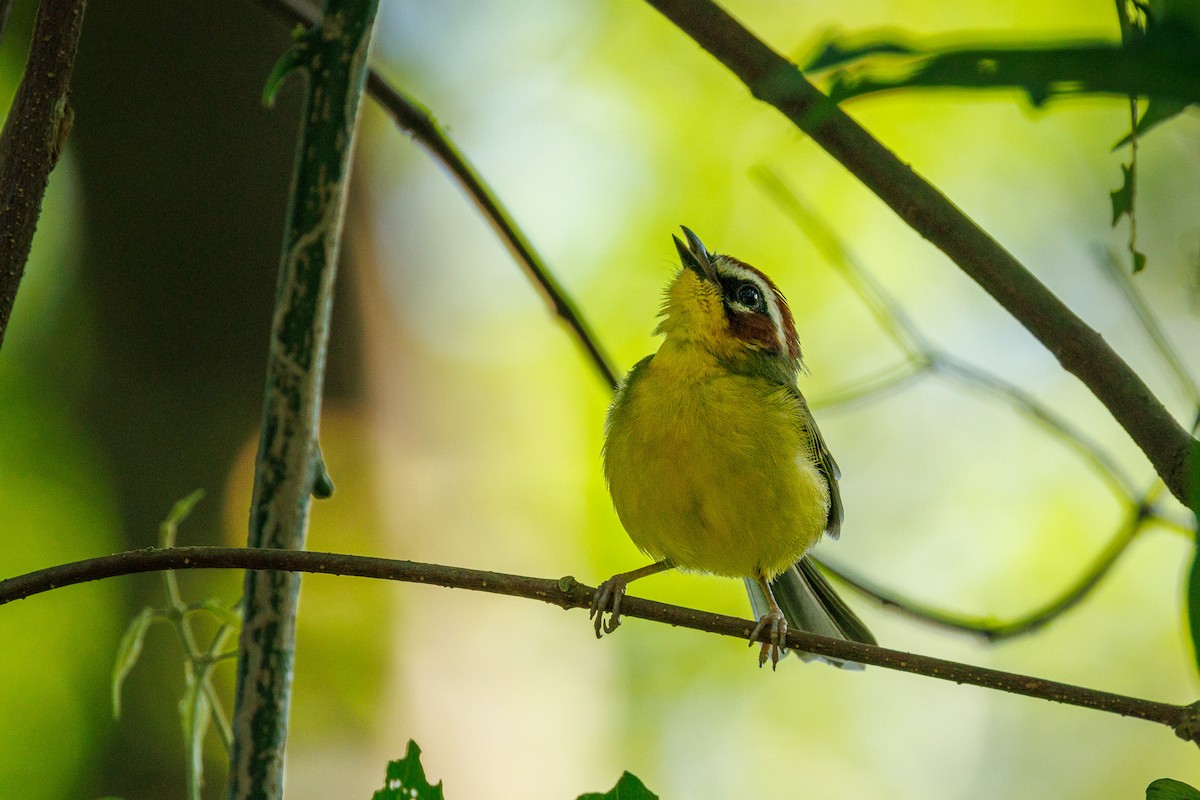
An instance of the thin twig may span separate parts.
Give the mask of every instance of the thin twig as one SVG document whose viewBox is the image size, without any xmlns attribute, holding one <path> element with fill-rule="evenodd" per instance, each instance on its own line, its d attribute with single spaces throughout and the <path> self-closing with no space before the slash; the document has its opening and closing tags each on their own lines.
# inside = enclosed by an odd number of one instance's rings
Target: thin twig
<svg viewBox="0 0 1200 800">
<path fill-rule="evenodd" d="M 203 769 L 201 744 L 208 728 L 201 710 L 205 710 L 227 755 L 232 745 L 232 728 L 212 680 L 212 671 L 230 636 L 236 634 L 237 628 L 227 623 L 221 623 L 206 650 L 199 647 L 190 619 L 191 614 L 199 612 L 213 613 L 202 605 L 190 605 L 184 602 L 176 573 L 168 570 L 161 572 L 167 603 L 166 609 L 156 610 L 172 625 L 184 651 L 189 690 L 187 696 L 191 705 L 188 717 L 193 730 L 186 731 L 189 797 L 200 797 Z M 160 527 L 159 540 L 161 548 L 174 548 L 179 524 L 203 496 L 203 491 L 197 491 L 176 504 L 169 516 Z"/>
<path fill-rule="evenodd" d="M 367 92 L 391 117 L 395 123 L 429 151 L 446 169 L 480 211 L 544 301 L 551 313 L 561 321 L 583 349 L 594 367 L 610 388 L 618 384 L 617 374 L 582 315 L 559 284 L 528 238 L 478 172 L 457 147 L 427 108 L 371 70 L 367 80 Z M 317 12 L 311 5 L 290 0 L 254 0 L 260 5 L 282 19 L 308 27 L 316 23 Z"/>
<path fill-rule="evenodd" d="M 763 43 L 711 0 L 646 0 L 742 80 L 755 97 L 775 107 L 877 195 L 906 223 L 945 253 L 1025 327 L 1102 402 L 1150 461 L 1171 492 L 1185 504 L 1193 504 L 1190 461 L 1198 444 L 1170 414 L 1142 380 L 1098 334 L 1065 305 L 1025 267 L 943 195 L 814 87 L 795 65 Z"/>
<path fill-rule="evenodd" d="M 875 401 L 900 390 L 910 383 L 920 378 L 933 367 L 928 361 L 920 357 L 913 357 L 904 362 L 882 368 L 873 374 L 845 387 L 833 390 L 812 401 L 812 408 L 817 410 L 837 408 L 842 409 L 870 400 Z"/>
<path fill-rule="evenodd" d="M 1032 394 L 1013 383 L 946 353 L 934 352 L 929 355 L 935 373 L 993 396 L 1004 397 L 1024 415 L 1055 435 L 1059 440 L 1079 454 L 1092 468 L 1096 475 L 1105 481 L 1116 495 L 1126 502 L 1133 502 L 1135 491 L 1133 481 L 1113 457 L 1064 416 L 1059 415 L 1035 398 Z"/>
<path fill-rule="evenodd" d="M 148 549 L 126 552 L 60 565 L 0 581 L 0 605 L 62 587 L 115 576 L 162 570 L 214 568 L 257 570 L 282 570 L 403 581 L 535 599 L 567 609 L 590 607 L 595 590 L 569 576 L 554 580 L 423 563 L 354 555 L 275 549 L 191 547 L 168 549 Z M 1135 698 L 956 662 L 825 637 L 793 630 L 788 632 L 788 647 L 834 658 L 1003 691 L 1156 722 L 1172 728 L 1181 738 L 1200 743 L 1200 733 L 1193 708 Z M 745 640 L 754 626 L 751 621 L 626 596 L 622 603 L 623 615 Z"/>
<path fill-rule="evenodd" d="M 1133 283 L 1130 272 L 1122 265 L 1114 253 L 1107 251 L 1098 259 L 1108 276 L 1117 286 L 1160 356 L 1165 361 L 1192 406 L 1200 404 L 1200 388 L 1190 370 L 1167 336 L 1159 320 Z"/>
<path fill-rule="evenodd" d="M 222 701 L 211 680 L 212 669 L 221 661 L 237 657 L 235 652 L 226 651 L 228 640 L 237 634 L 238 628 L 223 622 L 215 633 L 208 648 L 203 655 L 203 664 L 199 671 L 199 677 L 203 682 L 204 692 L 208 702 L 215 730 L 224 750 L 228 754 L 232 746 L 232 731 L 231 724 L 223 708 Z"/>
<path fill-rule="evenodd" d="M 879 326 L 910 359 L 920 359 L 933 348 L 903 307 L 866 268 L 861 265 L 842 240 L 808 202 L 774 170 L 764 165 L 758 165 L 751 170 L 751 175 L 808 238 L 829 265 L 838 271 L 874 317 Z"/>
</svg>

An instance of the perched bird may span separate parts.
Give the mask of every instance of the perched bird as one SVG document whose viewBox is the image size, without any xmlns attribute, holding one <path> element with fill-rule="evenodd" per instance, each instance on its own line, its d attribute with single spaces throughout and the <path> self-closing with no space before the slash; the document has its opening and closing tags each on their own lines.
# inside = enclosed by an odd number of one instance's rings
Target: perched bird
<svg viewBox="0 0 1200 800">
<path fill-rule="evenodd" d="M 824 532 L 837 539 L 843 514 L 837 483 L 839 473 L 796 382 L 803 363 L 792 317 L 783 295 L 764 273 L 734 258 L 709 252 L 694 233 L 684 226 L 686 244 L 673 236 L 682 264 L 667 292 L 657 333 L 666 336 L 657 352 L 634 365 L 620 386 L 607 416 L 603 467 L 617 514 L 635 545 L 656 563 L 612 577 L 598 588 L 591 609 L 597 638 L 620 625 L 620 605 L 629 581 L 673 568 L 744 578 L 759 623 L 750 636 L 752 645 L 765 628 L 770 640 L 762 644 L 758 664 L 777 663 L 783 651 L 788 624 L 821 635 L 874 644 L 872 634 L 836 594 L 806 554 Z M 821 658 L 842 667 L 861 665 Z"/>
</svg>

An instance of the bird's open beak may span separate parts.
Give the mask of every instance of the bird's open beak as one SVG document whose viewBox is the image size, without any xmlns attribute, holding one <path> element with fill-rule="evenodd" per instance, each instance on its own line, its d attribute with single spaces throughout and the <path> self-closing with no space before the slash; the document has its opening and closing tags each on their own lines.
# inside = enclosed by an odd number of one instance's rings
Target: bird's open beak
<svg viewBox="0 0 1200 800">
<path fill-rule="evenodd" d="M 712 263 L 712 256 L 697 236 L 685 226 L 680 226 L 687 240 L 686 246 L 676 235 L 672 237 L 679 253 L 683 266 L 693 270 L 702 278 L 706 279 L 714 284 L 720 284 L 715 269 Z"/>
</svg>

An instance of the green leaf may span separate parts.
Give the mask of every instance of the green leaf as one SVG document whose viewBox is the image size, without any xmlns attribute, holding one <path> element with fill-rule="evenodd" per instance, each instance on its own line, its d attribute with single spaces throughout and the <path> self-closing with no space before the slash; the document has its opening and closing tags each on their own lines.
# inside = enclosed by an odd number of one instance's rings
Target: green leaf
<svg viewBox="0 0 1200 800">
<path fill-rule="evenodd" d="M 443 790 L 441 781 L 435 786 L 429 785 L 419 758 L 421 750 L 412 739 L 407 745 L 405 758 L 390 762 L 387 767 L 384 788 L 375 792 L 371 800 L 444 800 Z"/>
<path fill-rule="evenodd" d="M 1145 254 L 1135 249 L 1130 252 L 1132 253 L 1133 265 L 1132 270 L 1134 274 L 1140 273 L 1145 268 L 1147 259 Z"/>
<path fill-rule="evenodd" d="M 273 108 L 276 96 L 288 77 L 295 71 L 302 68 L 308 64 L 311 58 L 311 31 L 302 29 L 293 33 L 293 43 L 276 62 L 265 83 L 261 99 L 262 104 L 267 108 Z"/>
<path fill-rule="evenodd" d="M 1167 778 L 1161 778 L 1152 782 L 1146 789 L 1146 800 L 1200 800 L 1200 791 L 1183 782 Z"/>
<path fill-rule="evenodd" d="M 1200 70 L 1200 33 L 1186 24 L 1157 24 L 1127 43 L 1117 44 L 1100 41 L 1076 41 L 1054 46 L 1002 43 L 980 47 L 938 47 L 913 45 L 890 34 L 875 34 L 868 45 L 853 45 L 832 41 L 806 65 L 806 70 L 832 71 L 828 94 L 837 101 L 879 92 L 911 88 L 1019 89 L 1038 107 L 1054 96 L 1107 95 L 1157 98 L 1184 106 L 1200 102 L 1200 84 L 1194 77 Z M 1146 127 L 1161 121 L 1170 109 L 1169 103 L 1155 110 Z"/>
<path fill-rule="evenodd" d="M 1110 193 L 1112 205 L 1112 225 L 1115 226 L 1123 216 L 1128 215 L 1132 217 L 1134 210 L 1135 184 L 1136 178 L 1136 167 L 1132 164 L 1126 165 L 1122 163 L 1123 183 L 1120 188 Z"/>
<path fill-rule="evenodd" d="M 112 710 L 114 719 L 119 719 L 121 711 L 121 693 L 124 681 L 137 663 L 143 648 L 144 638 L 149 627 L 154 622 L 163 618 L 158 610 L 147 607 L 142 610 L 130 623 L 120 641 L 114 662 L 111 687 L 112 695 Z"/>
<path fill-rule="evenodd" d="M 167 516 L 160 525 L 159 531 L 160 547 L 174 547 L 177 529 L 187 518 L 195 507 L 203 497 L 205 493 L 203 489 L 197 489 L 174 504 Z"/>
<path fill-rule="evenodd" d="M 1189 626 L 1193 649 L 1194 661 L 1200 671 L 1200 543 L 1198 543 L 1194 552 L 1187 583 L 1187 606 Z"/>
<path fill-rule="evenodd" d="M 803 71 L 819 71 L 844 66 L 852 62 L 879 55 L 891 56 L 902 55 L 915 55 L 916 51 L 908 45 L 894 41 L 883 41 L 854 46 L 839 44 L 835 39 L 826 43 L 821 51 L 816 55 L 803 67 Z"/>
<path fill-rule="evenodd" d="M 644 784 L 637 777 L 626 771 L 622 775 L 612 790 L 604 794 L 592 793 L 582 795 L 576 800 L 658 800 L 658 796 L 646 788 Z"/>
</svg>

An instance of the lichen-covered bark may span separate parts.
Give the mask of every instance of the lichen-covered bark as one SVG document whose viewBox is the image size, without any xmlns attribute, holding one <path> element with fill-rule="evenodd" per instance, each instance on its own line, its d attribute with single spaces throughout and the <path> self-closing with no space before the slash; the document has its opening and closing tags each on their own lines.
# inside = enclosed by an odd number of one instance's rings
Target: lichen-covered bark
<svg viewBox="0 0 1200 800">
<path fill-rule="evenodd" d="M 302 549 L 319 450 L 317 436 L 334 280 L 354 132 L 366 73 L 367 51 L 378 0 L 328 0 L 323 21 L 298 41 L 282 60 L 266 87 L 269 96 L 292 69 L 306 73 L 309 82 L 284 240 L 268 356 L 266 390 L 249 530 L 249 547 Z M 244 622 L 241 636 L 228 797 L 278 799 L 283 794 L 283 768 L 293 664 L 294 631 L 299 588 L 298 576 L 286 572 L 249 571 L 245 579 Z"/>
</svg>

